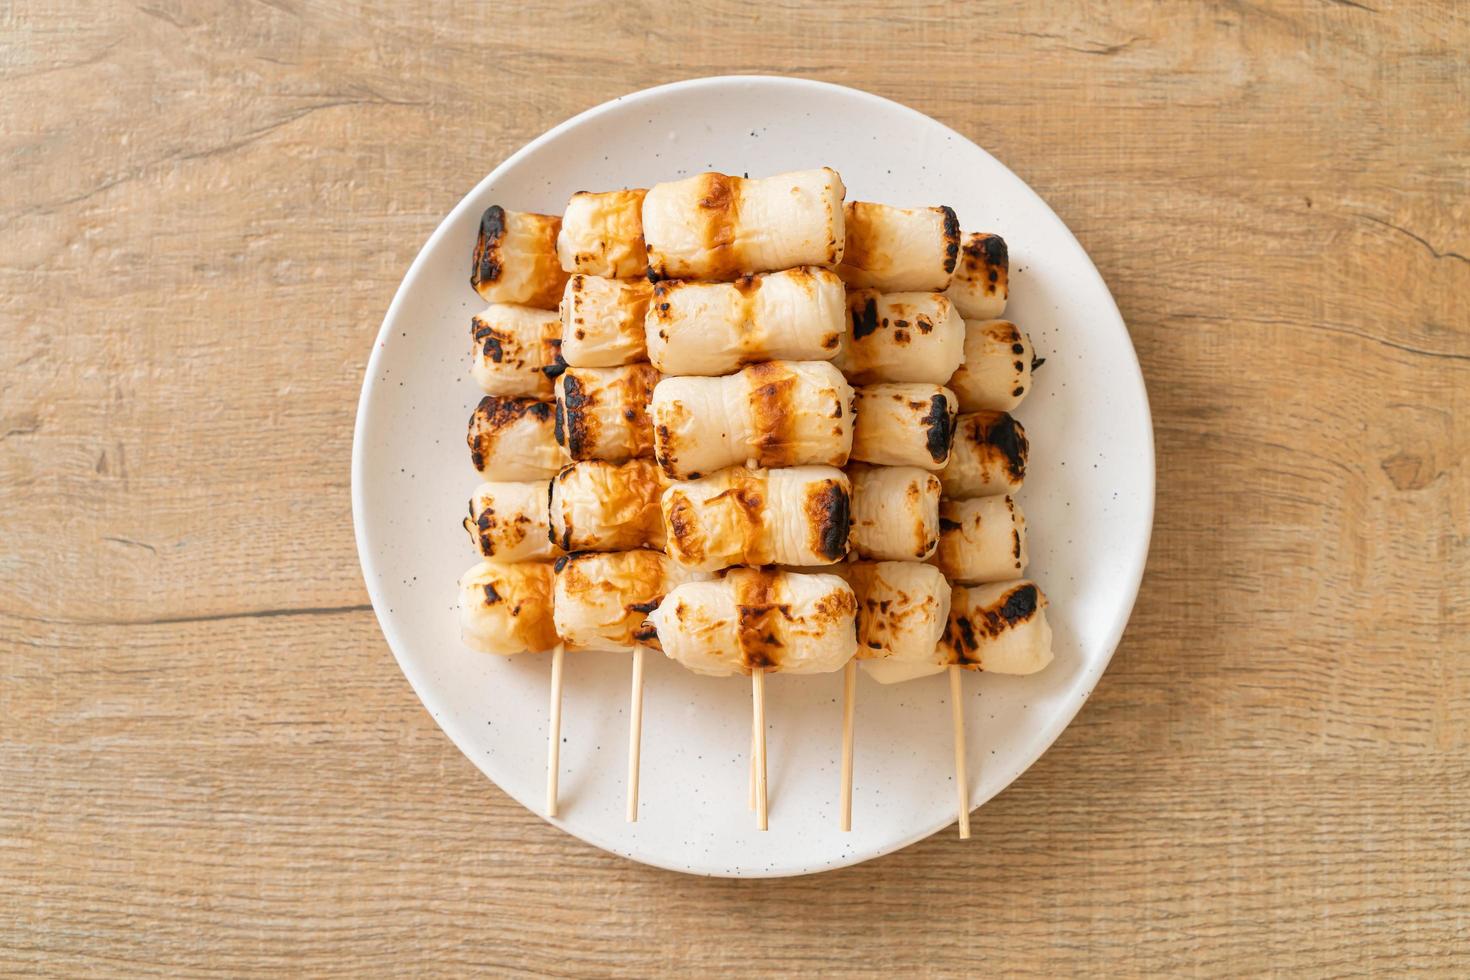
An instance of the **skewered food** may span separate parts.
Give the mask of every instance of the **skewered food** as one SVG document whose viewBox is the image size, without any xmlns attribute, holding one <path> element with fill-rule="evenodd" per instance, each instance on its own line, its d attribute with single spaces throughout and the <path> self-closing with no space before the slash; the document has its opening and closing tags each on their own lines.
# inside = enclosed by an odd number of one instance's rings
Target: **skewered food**
<svg viewBox="0 0 1470 980">
<path fill-rule="evenodd" d="M 805 267 L 741 278 L 732 283 L 669 281 L 656 284 L 646 320 L 646 341 L 649 360 L 665 374 L 710 376 L 730 373 L 747 364 L 767 360 L 827 360 L 838 354 L 845 329 L 846 302 L 842 281 L 828 269 Z"/>
<path fill-rule="evenodd" d="M 874 466 L 855 464 L 849 467 L 852 490 L 851 547 L 860 557 L 873 560 L 922 561 L 932 555 L 939 541 L 941 483 L 936 475 L 921 468 L 905 466 Z"/>
<path fill-rule="evenodd" d="M 556 254 L 556 240 L 561 221 L 560 217 L 524 212 L 509 211 L 498 205 L 492 205 L 483 213 L 474 252 L 471 279 L 472 286 L 487 303 L 517 304 L 551 310 L 557 307 L 567 277 Z"/>
<path fill-rule="evenodd" d="M 614 367 L 648 359 L 644 336 L 644 321 L 653 287 L 646 279 L 610 279 L 578 274 L 569 277 L 560 306 L 561 332 L 561 358 L 569 365 L 577 367 Z"/>
<path fill-rule="evenodd" d="M 556 381 L 555 438 L 573 460 L 600 459 L 618 461 L 652 455 L 653 435 L 648 414 L 648 404 L 660 375 L 650 364 L 640 363 L 614 368 L 568 368 Z"/>
<path fill-rule="evenodd" d="M 719 580 L 686 582 L 672 589 L 648 618 L 649 628 L 639 635 L 659 645 L 663 652 L 695 673 L 717 676 L 752 673 L 752 669 L 793 673 L 819 673 L 837 670 L 856 653 L 855 613 L 857 604 L 851 588 L 836 574 L 783 572 L 765 569 L 736 568 Z"/>
<path fill-rule="evenodd" d="M 836 171 L 824 168 L 754 179 L 707 173 L 652 187 L 643 201 L 642 219 L 650 277 L 728 281 L 744 275 L 810 265 L 834 268 L 842 261 L 845 238 L 843 200 L 846 191 Z"/>
<path fill-rule="evenodd" d="M 469 569 L 459 580 L 459 609 L 462 635 L 465 644 L 479 651 L 507 656 L 527 652 L 549 651 L 560 642 L 553 621 L 553 566 L 548 562 L 503 563 L 484 561 Z"/>
<path fill-rule="evenodd" d="M 964 236 L 959 260 L 946 294 L 956 305 L 965 320 L 984 320 L 999 317 L 1004 311 L 1008 296 L 1008 249 L 1004 239 L 994 234 L 971 233 Z"/>
<path fill-rule="evenodd" d="M 551 540 L 565 551 L 618 551 L 646 547 L 661 549 L 664 545 L 665 531 L 659 502 L 664 483 L 657 465 L 650 459 L 633 459 L 618 463 L 601 460 L 584 460 L 565 467 L 551 480 L 549 496 L 549 523 Z M 541 488 L 543 502 L 546 495 L 545 488 Z"/>
<path fill-rule="evenodd" d="M 556 313 L 523 306 L 493 304 L 471 319 L 472 352 L 472 375 L 483 392 L 494 395 L 522 396 L 548 400 L 552 397 L 553 379 L 564 366 L 559 354 L 561 323 Z"/>
<path fill-rule="evenodd" d="M 569 644 L 585 649 L 630 651 L 637 642 L 636 634 L 646 618 L 670 589 L 687 576 L 663 553 L 651 550 L 638 549 L 618 552 L 582 552 L 560 557 L 554 564 L 554 621 L 556 630 Z"/>
<path fill-rule="evenodd" d="M 647 255 L 643 238 L 641 213 L 645 192 L 642 188 L 598 193 L 579 192 L 570 197 L 555 244 L 560 264 L 565 271 L 612 278 L 624 278 L 643 275 L 647 265 Z"/>
<path fill-rule="evenodd" d="M 956 499 L 999 494 L 1012 494 L 1019 490 L 1024 480 L 1029 445 L 1023 426 L 1006 412 L 980 411 L 958 416 L 953 447 L 948 464 L 940 474 L 945 496 Z"/>
<path fill-rule="evenodd" d="M 839 272 L 843 280 L 854 288 L 871 288 L 888 292 L 911 291 L 942 291 L 950 285 L 960 246 L 960 231 L 955 212 L 947 206 L 918 209 L 907 209 L 869 202 L 848 202 L 845 207 L 845 248 Z"/>
<path fill-rule="evenodd" d="M 1021 509 L 1010 496 L 995 495 L 959 500 L 944 499 L 940 506 L 941 536 L 935 559 L 937 565 L 953 583 L 968 584 L 1013 580 L 1021 576 L 1028 562 L 1026 543 L 1026 521 Z"/>
<path fill-rule="evenodd" d="M 914 466 L 940 471 L 949 462 L 957 408 L 955 396 L 950 390 L 937 384 L 903 383 L 899 384 L 878 384 L 857 388 L 854 430 L 851 457 L 857 461 L 890 466 Z"/>
<path fill-rule="evenodd" d="M 1021 580 L 953 588 L 949 618 L 938 652 L 945 662 L 969 669 L 1008 674 L 1030 674 L 1045 668 L 1052 660 L 1052 631 L 1045 618 L 1046 598 L 1033 582 Z"/>
<path fill-rule="evenodd" d="M 751 460 L 764 468 L 816 464 L 840 466 L 847 462 L 853 439 L 853 391 L 836 367 L 825 361 L 773 361 L 756 364 L 724 378 L 683 377 L 665 378 L 654 390 L 651 412 L 657 458 L 665 473 L 675 479 L 691 479 Z"/>
<path fill-rule="evenodd" d="M 493 481 L 547 480 L 567 461 L 555 438 L 555 413 L 553 404 L 529 398 L 486 395 L 479 403 L 470 419 L 467 436 L 472 463 L 485 479 Z"/>
<path fill-rule="evenodd" d="M 961 413 L 981 410 L 1009 411 L 1014 409 L 1030 389 L 1034 353 L 1029 338 L 1008 320 L 966 321 L 963 362 L 947 384 L 958 396 Z"/>
<path fill-rule="evenodd" d="M 733 565 L 822 565 L 840 561 L 847 552 L 851 489 L 847 475 L 831 466 L 802 466 L 766 471 L 736 465 L 694 481 L 676 483 L 662 493 L 662 513 L 668 529 L 668 555 L 684 567 L 712 572 Z"/>
<path fill-rule="evenodd" d="M 545 484 L 539 482 L 485 482 L 476 490 L 469 503 L 469 515 L 462 523 L 483 559 L 501 562 L 516 562 L 554 557 L 555 551 L 549 539 Z"/>
<path fill-rule="evenodd" d="M 951 586 L 933 565 L 907 561 L 857 562 L 843 565 L 843 575 L 852 586 L 857 601 L 858 659 L 871 676 L 883 683 L 941 672 L 945 667 L 935 652 L 947 625 L 951 601 Z"/>
<path fill-rule="evenodd" d="M 884 382 L 917 382 L 945 384 L 964 360 L 965 325 L 951 302 L 939 293 L 910 292 L 881 294 L 872 290 L 851 290 L 847 298 L 852 333 L 834 362 L 856 385 Z"/>
</svg>

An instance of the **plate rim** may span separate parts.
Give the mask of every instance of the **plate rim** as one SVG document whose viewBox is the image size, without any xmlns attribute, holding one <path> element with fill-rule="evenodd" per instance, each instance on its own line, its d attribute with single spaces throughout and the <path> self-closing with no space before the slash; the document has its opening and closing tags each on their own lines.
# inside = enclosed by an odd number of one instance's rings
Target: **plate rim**
<svg viewBox="0 0 1470 980">
<path fill-rule="evenodd" d="M 409 286 L 447 231 L 500 175 L 550 141 L 617 106 L 654 100 L 673 91 L 707 88 L 716 89 L 735 84 L 833 91 L 909 116 L 975 148 L 1022 185 L 1040 205 L 1040 215 L 1074 244 L 1107 296 L 1107 307 L 1098 311 L 1098 320 L 1119 331 L 1126 344 L 1130 379 L 1141 397 L 1144 421 L 1140 450 L 1148 472 L 1142 495 L 1146 522 L 1137 544 L 1125 557 L 1127 600 L 1106 632 L 1105 655 L 1082 675 L 1091 682 L 1084 694 L 1052 717 L 1050 728 L 1031 755 L 1012 769 L 992 793 L 971 797 L 972 814 L 1009 788 L 1041 758 L 1077 717 L 1112 660 L 1136 606 L 1154 531 L 1157 484 L 1157 467 L 1153 418 L 1146 384 L 1133 340 L 1111 291 L 1086 249 L 1041 195 L 1031 185 L 973 140 L 929 115 L 897 101 L 858 88 L 805 77 L 762 74 L 725 74 L 684 79 L 643 89 L 609 99 L 576 114 L 540 134 L 503 159 L 460 198 L 424 242 L 399 283 L 374 338 L 356 408 L 351 457 L 351 498 L 354 533 L 360 572 L 380 630 L 402 674 L 438 729 L 493 785 L 550 826 L 609 853 L 649 866 L 699 877 L 752 878 L 795 877 L 848 867 L 900 851 L 949 827 L 956 819 L 951 815 L 873 851 L 853 852 L 851 858 L 820 866 L 801 865 L 775 870 L 695 870 L 624 851 L 592 833 L 572 829 L 547 815 L 496 781 L 472 751 L 441 725 L 425 695 L 425 683 L 399 650 L 404 641 L 381 612 L 385 598 L 375 589 L 363 501 L 365 418 L 378 382 L 380 360 Z"/>
</svg>

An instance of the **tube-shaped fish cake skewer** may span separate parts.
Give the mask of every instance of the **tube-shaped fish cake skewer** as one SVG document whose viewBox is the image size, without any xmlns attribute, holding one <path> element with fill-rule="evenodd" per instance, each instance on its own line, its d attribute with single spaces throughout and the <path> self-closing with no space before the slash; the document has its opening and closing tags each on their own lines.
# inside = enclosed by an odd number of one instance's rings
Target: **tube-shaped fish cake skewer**
<svg viewBox="0 0 1470 980">
<path fill-rule="evenodd" d="M 949 389 L 937 384 L 903 383 L 868 385 L 857 389 L 853 443 L 851 457 L 856 461 L 888 466 L 914 466 L 939 471 L 949 462 L 957 408 L 955 396 Z"/>
<path fill-rule="evenodd" d="M 549 539 L 546 500 L 546 486 L 542 481 L 530 482 L 485 482 L 478 488 L 469 503 L 469 517 L 462 522 L 482 558 L 502 562 L 513 562 L 551 559 L 557 553 Z"/>
<path fill-rule="evenodd" d="M 556 216 L 510 211 L 493 204 L 483 213 L 473 257 L 471 284 L 485 302 L 516 304 L 552 310 L 556 309 L 567 277 L 560 264 L 556 251 L 556 241 L 561 219 Z"/>
<path fill-rule="evenodd" d="M 560 557 L 555 562 L 553 615 L 556 632 L 569 643 L 583 649 L 629 652 L 638 641 L 636 635 L 644 621 L 667 592 L 689 576 L 661 552 L 643 549 L 615 552 L 582 552 Z"/>
<path fill-rule="evenodd" d="M 669 556 L 685 567 L 703 571 L 714 571 L 733 565 L 822 565 L 840 561 L 847 553 L 851 491 L 848 476 L 831 466 L 805 466 L 768 470 L 755 470 L 736 465 L 694 481 L 676 483 L 663 492 L 662 511 L 667 530 Z"/>
<path fill-rule="evenodd" d="M 940 506 L 941 537 L 934 562 L 951 582 L 965 585 L 1014 580 L 1022 575 L 1029 560 L 1026 545 L 1026 521 L 1021 509 L 1010 496 L 995 495 L 961 500 L 944 499 Z"/>
<path fill-rule="evenodd" d="M 963 362 L 965 351 L 965 325 L 951 302 L 941 294 L 916 292 L 883 294 L 870 290 L 851 290 L 846 297 L 852 332 L 834 362 L 855 385 L 885 382 L 914 382 L 945 384 Z"/>
<path fill-rule="evenodd" d="M 652 187 L 644 199 L 642 221 L 651 278 L 729 281 L 744 275 L 810 265 L 834 268 L 842 261 L 845 238 L 843 199 L 846 190 L 837 172 L 824 168 L 754 179 L 707 173 Z"/>
<path fill-rule="evenodd" d="M 493 481 L 525 481 L 550 479 L 567 460 L 555 438 L 555 409 L 552 404 L 533 399 L 487 395 L 480 401 L 469 422 L 467 440 L 473 465 L 485 479 Z"/>
<path fill-rule="evenodd" d="M 472 375 L 483 392 L 493 395 L 533 397 L 539 400 L 550 400 L 553 392 L 553 378 L 564 366 L 559 356 L 561 323 L 556 313 L 529 307 L 504 304 L 493 304 L 471 318 Z"/>
<path fill-rule="evenodd" d="M 964 361 L 947 383 L 959 400 L 960 411 L 966 413 L 982 410 L 1011 411 L 1020 403 L 1032 386 L 1033 349 L 1029 339 L 1011 322 L 1004 319 L 965 322 Z"/>
<path fill-rule="evenodd" d="M 935 474 L 916 467 L 852 464 L 848 471 L 852 486 L 851 547 L 860 557 L 873 560 L 922 561 L 932 555 L 939 541 L 941 483 Z"/>
<path fill-rule="evenodd" d="M 568 368 L 556 381 L 555 437 L 573 460 L 602 459 L 615 462 L 652 455 L 654 446 L 648 406 L 660 374 L 647 362 L 613 368 Z"/>
<path fill-rule="evenodd" d="M 680 377 L 663 379 L 654 391 L 651 411 L 656 455 L 665 473 L 673 479 L 692 479 L 751 460 L 763 467 L 785 467 L 810 464 L 841 466 L 847 463 L 853 440 L 853 390 L 837 368 L 825 361 L 774 361 L 755 364 L 724 378 Z"/>
<path fill-rule="evenodd" d="M 953 588 L 949 619 L 937 653 L 945 664 L 956 664 L 967 669 L 1008 674 L 1031 674 L 1043 669 L 1053 658 L 1051 629 L 1045 618 L 1046 598 L 1033 582 L 1022 580 Z"/>
<path fill-rule="evenodd" d="M 944 291 L 950 284 L 960 248 L 960 230 L 954 211 L 946 206 L 917 209 L 907 209 L 869 202 L 848 202 L 845 207 L 845 248 L 839 273 L 848 286 L 893 292 L 910 291 Z"/>
<path fill-rule="evenodd" d="M 842 565 L 842 573 L 853 589 L 857 601 L 858 657 L 860 664 L 876 679 L 885 684 L 944 671 L 945 667 L 935 652 L 947 625 L 951 601 L 951 586 L 935 566 L 906 561 L 858 562 Z"/>
<path fill-rule="evenodd" d="M 564 468 L 551 480 L 549 498 L 550 538 L 565 551 L 617 551 L 647 547 L 662 549 L 665 542 L 665 529 L 660 507 L 660 497 L 665 485 L 656 463 L 651 459 L 634 459 L 619 463 L 597 460 L 580 461 Z"/>
<path fill-rule="evenodd" d="M 647 254 L 644 244 L 641 212 L 646 191 L 638 189 L 595 193 L 579 192 L 572 196 L 564 213 L 556 243 L 560 266 L 567 272 L 614 278 L 625 278 L 644 275 L 647 265 Z"/>
<path fill-rule="evenodd" d="M 748 364 L 769 360 L 829 360 L 839 352 L 845 331 L 846 300 L 842 281 L 830 270 L 806 267 L 742 278 L 730 284 L 671 280 L 656 285 L 646 320 L 646 341 L 649 359 L 664 374 L 713 376 L 731 373 Z"/>
<path fill-rule="evenodd" d="M 560 307 L 561 331 L 561 357 L 566 364 L 576 367 L 614 367 L 647 360 L 644 323 L 653 286 L 645 279 L 621 280 L 577 274 L 568 279 Z"/>
<path fill-rule="evenodd" d="M 1002 494 L 1014 494 L 1023 484 L 1029 449 L 1024 427 L 1009 414 L 1003 412 L 982 411 L 960 415 L 957 421 L 953 448 L 948 464 L 940 474 L 945 496 L 955 499 Z"/>
<path fill-rule="evenodd" d="M 1008 296 L 1008 250 L 1004 239 L 994 234 L 970 233 L 963 236 L 960 258 L 946 294 L 956 305 L 965 320 L 984 320 L 999 317 L 1004 312 Z"/>
<path fill-rule="evenodd" d="M 466 645 L 479 651 L 507 656 L 528 652 L 549 651 L 560 642 L 553 620 L 553 565 L 548 562 L 505 563 L 484 561 L 469 569 L 459 580 L 459 609 L 462 637 Z"/>
<path fill-rule="evenodd" d="M 856 652 L 856 602 L 851 587 L 835 574 L 786 572 L 764 569 L 734 568 L 719 580 L 686 582 L 671 590 L 650 616 L 639 638 L 658 645 L 666 655 L 696 673 L 714 676 L 750 674 L 753 668 L 799 674 L 831 672 L 841 668 Z"/>
</svg>

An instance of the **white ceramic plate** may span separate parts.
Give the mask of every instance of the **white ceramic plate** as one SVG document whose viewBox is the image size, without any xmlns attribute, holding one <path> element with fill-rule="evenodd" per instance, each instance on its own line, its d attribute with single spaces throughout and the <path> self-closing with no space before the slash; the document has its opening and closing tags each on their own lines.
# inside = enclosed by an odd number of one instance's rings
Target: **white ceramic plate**
<svg viewBox="0 0 1470 980">
<path fill-rule="evenodd" d="M 1028 331 L 1045 362 L 1019 411 L 1032 447 L 1022 502 L 1028 518 L 1030 571 L 1050 598 L 1056 660 L 1031 678 L 968 674 L 964 679 L 972 800 L 978 806 L 1006 787 L 1048 747 L 1080 708 L 1115 649 L 1137 593 L 1151 530 L 1154 478 L 1151 424 L 1139 363 L 1110 293 L 1074 236 L 1027 185 L 968 139 L 914 110 L 860 91 L 809 81 L 766 76 L 698 79 L 644 91 L 599 106 L 547 132 L 497 167 L 441 223 L 411 266 L 385 318 L 369 362 L 357 418 L 353 457 L 353 507 L 358 547 L 369 593 L 389 644 L 411 684 L 442 729 L 487 776 L 534 812 L 543 813 L 550 657 L 495 658 L 461 646 L 454 606 L 456 578 L 476 560 L 459 521 L 477 481 L 465 444 L 466 422 L 480 395 L 468 375 L 468 318 L 482 305 L 468 283 L 479 215 L 490 204 L 558 214 L 573 191 L 642 186 L 707 170 L 764 175 L 828 165 L 841 172 L 851 200 L 954 207 L 964 229 L 999 232 L 1010 245 L 1011 299 L 1007 315 Z M 751 692 L 747 680 L 701 678 L 656 655 L 648 657 L 640 822 L 624 822 L 629 662 L 624 655 L 570 654 L 566 667 L 559 827 L 600 847 L 660 867 L 708 875 L 779 876 L 833 869 L 893 851 L 954 823 L 955 809 L 946 677 L 939 675 L 889 688 L 859 677 L 852 832 L 837 826 L 841 675 L 768 678 L 769 832 L 757 833 L 746 805 Z"/>
</svg>

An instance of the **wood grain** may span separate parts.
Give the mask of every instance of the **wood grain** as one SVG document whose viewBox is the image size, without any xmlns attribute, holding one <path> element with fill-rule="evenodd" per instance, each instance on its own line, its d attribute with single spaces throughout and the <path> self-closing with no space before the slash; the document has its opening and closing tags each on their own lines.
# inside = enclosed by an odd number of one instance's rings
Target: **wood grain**
<svg viewBox="0 0 1470 980">
<path fill-rule="evenodd" d="M 143 1 L 134 5 L 0 3 L 0 742 L 0 966 L 6 974 L 173 975 L 519 973 L 541 975 L 1382 974 L 1470 972 L 1470 305 L 1470 11 L 1378 0 L 1049 5 L 853 2 L 502 5 Z M 496 162 L 545 128 L 603 99 L 672 79 L 726 72 L 786 72 L 851 84 L 912 104 L 980 141 L 1048 199 L 1096 260 L 1129 323 L 1150 385 L 1159 451 L 1158 525 L 1139 607 L 1112 667 L 1077 721 L 1035 768 L 974 818 L 975 840 L 961 847 L 950 832 L 864 866 L 814 878 L 762 883 L 686 879 L 616 859 L 551 829 L 489 785 L 438 731 L 397 670 L 365 601 L 346 507 L 352 413 L 370 340 L 399 278 L 437 220 Z"/>
</svg>

